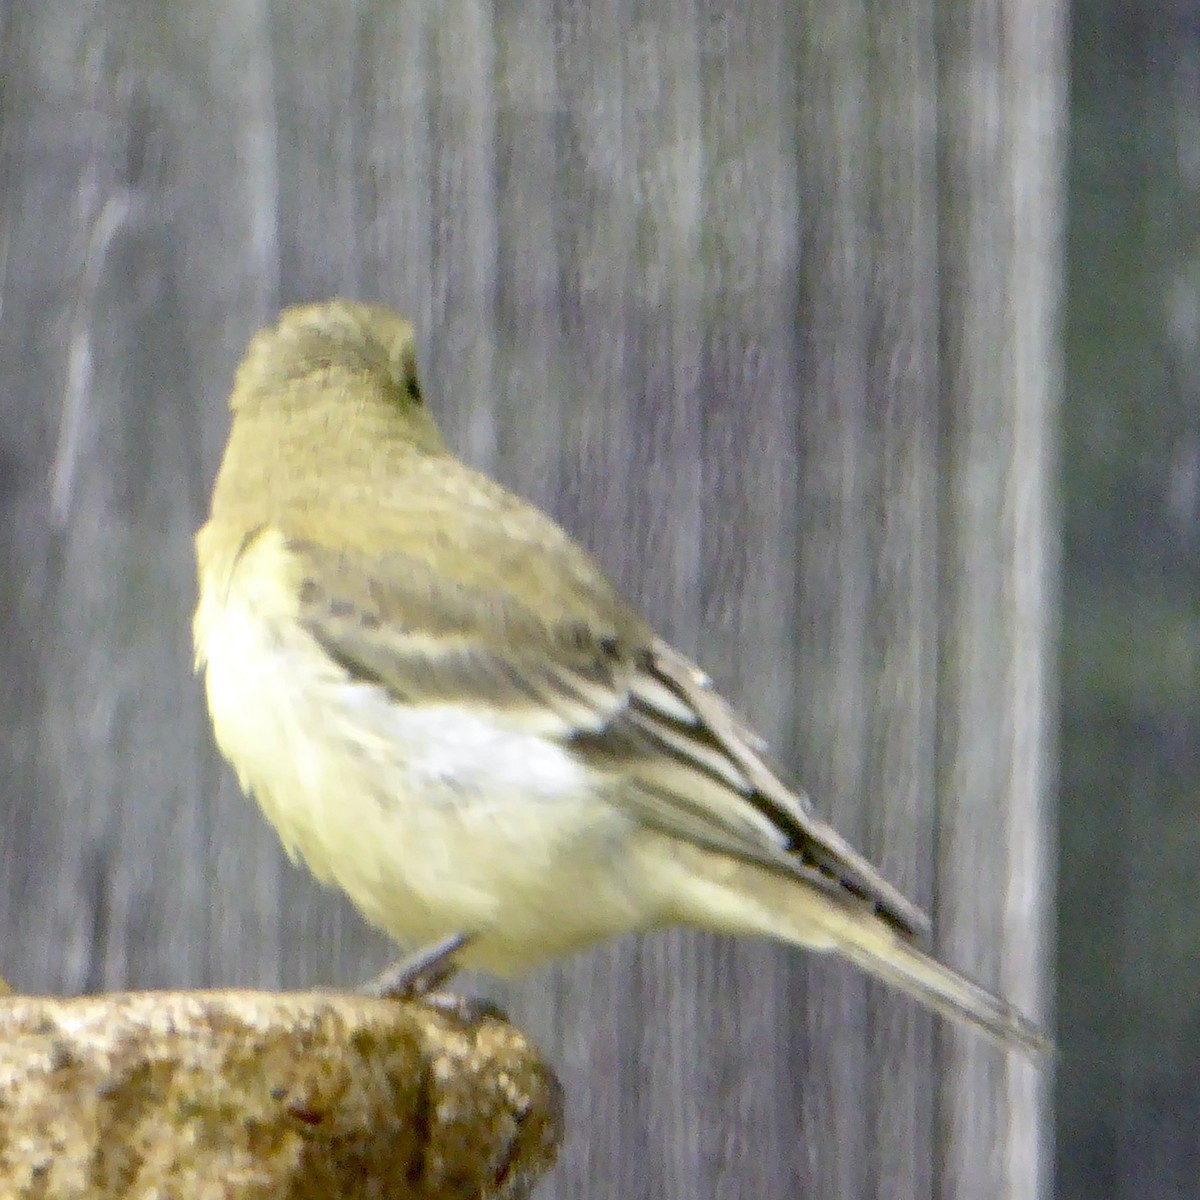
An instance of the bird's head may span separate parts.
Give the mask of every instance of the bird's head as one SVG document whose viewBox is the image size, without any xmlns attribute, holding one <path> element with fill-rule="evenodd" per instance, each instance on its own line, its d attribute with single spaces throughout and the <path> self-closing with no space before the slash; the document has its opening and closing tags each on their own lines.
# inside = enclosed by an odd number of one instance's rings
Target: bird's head
<svg viewBox="0 0 1200 1200">
<path fill-rule="evenodd" d="M 383 305 L 336 299 L 325 302 L 295 306 L 284 310 L 275 324 L 259 332 L 252 340 L 237 373 L 229 403 L 234 415 L 301 413 L 311 408 L 337 406 L 348 416 L 355 411 L 379 414 L 386 409 L 417 445 L 430 450 L 442 448 L 441 436 L 425 406 L 418 378 L 414 331 L 411 323 Z"/>
</svg>

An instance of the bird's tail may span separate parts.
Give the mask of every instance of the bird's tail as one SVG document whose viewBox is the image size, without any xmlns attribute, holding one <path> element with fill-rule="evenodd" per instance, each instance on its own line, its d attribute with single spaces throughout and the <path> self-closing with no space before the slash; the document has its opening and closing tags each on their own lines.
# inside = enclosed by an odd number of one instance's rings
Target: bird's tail
<svg viewBox="0 0 1200 1200">
<path fill-rule="evenodd" d="M 912 996 L 932 1011 L 965 1025 L 978 1029 L 1003 1048 L 1017 1047 L 1032 1057 L 1042 1057 L 1051 1050 L 1051 1041 L 1042 1030 L 1013 1006 L 965 976 L 939 962 L 889 928 L 885 927 L 852 934 L 840 940 L 835 949 L 843 957 L 868 973 Z"/>
<path fill-rule="evenodd" d="M 688 923 L 735 933 L 756 933 L 818 951 L 836 953 L 869 974 L 905 992 L 936 1013 L 977 1030 L 1004 1048 L 1016 1048 L 1036 1058 L 1053 1050 L 1049 1036 L 1013 1006 L 956 971 L 938 962 L 856 897 L 830 890 L 757 866 L 676 842 L 671 853 L 675 865 L 683 870 L 675 880 L 673 916 Z"/>
</svg>

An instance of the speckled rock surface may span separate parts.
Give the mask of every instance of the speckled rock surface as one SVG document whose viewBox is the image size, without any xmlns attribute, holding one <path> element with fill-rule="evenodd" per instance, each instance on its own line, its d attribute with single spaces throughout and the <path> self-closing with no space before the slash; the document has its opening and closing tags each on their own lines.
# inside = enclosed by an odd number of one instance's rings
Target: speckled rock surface
<svg viewBox="0 0 1200 1200">
<path fill-rule="evenodd" d="M 127 993 L 69 1000 L 10 996 L 0 999 L 0 1196 L 14 1200 L 267 1200 L 522 1198 L 552 1163 L 563 1131 L 558 1083 L 529 1042 L 509 1024 L 490 1018 L 467 1024 L 423 1005 L 337 994 L 232 992 Z"/>
</svg>

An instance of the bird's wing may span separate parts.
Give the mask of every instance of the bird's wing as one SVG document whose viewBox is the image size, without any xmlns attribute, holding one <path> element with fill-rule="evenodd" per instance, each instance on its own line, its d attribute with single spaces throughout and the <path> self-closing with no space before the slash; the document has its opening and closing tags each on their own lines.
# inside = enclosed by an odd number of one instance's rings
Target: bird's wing
<svg viewBox="0 0 1200 1200">
<path fill-rule="evenodd" d="M 632 667 L 629 637 L 620 620 L 565 618 L 547 623 L 506 589 L 473 586 L 430 559 L 396 552 L 370 556 L 288 538 L 288 550 L 300 568 L 299 619 L 312 637 L 355 679 L 378 685 L 398 702 L 417 704 L 459 704 L 491 716 L 509 728 L 565 740 L 582 731 L 600 731 L 619 711 Z"/>
<path fill-rule="evenodd" d="M 698 668 L 652 634 L 603 584 L 601 604 L 584 620 L 577 605 L 579 590 L 542 606 L 565 614 L 549 621 L 529 610 L 512 590 L 479 586 L 427 547 L 420 556 L 397 553 L 369 557 L 290 537 L 288 545 L 300 570 L 300 620 L 315 640 L 354 678 L 375 684 L 403 703 L 455 702 L 489 712 L 504 723 L 569 744 L 595 766 L 627 781 L 610 792 L 613 802 L 627 806 L 638 820 L 670 834 L 797 878 L 851 905 L 870 909 L 907 936 L 923 934 L 928 919 L 776 777 L 763 758 L 763 742 L 743 725 Z M 530 548 L 531 557 L 544 557 L 545 543 Z"/>
<path fill-rule="evenodd" d="M 923 938 L 930 926 L 926 914 L 883 878 L 875 868 L 830 826 L 814 815 L 805 797 L 785 786 L 766 760 L 764 741 L 741 721 L 700 669 L 660 639 L 655 639 L 632 685 L 623 718 L 661 751 L 655 763 L 674 759 L 685 776 L 704 772 L 725 784 L 727 803 L 751 810 L 772 834 L 791 869 L 816 876 L 822 885 L 849 902 L 865 904 L 904 935 Z M 671 699 L 667 705 L 661 701 L 665 692 Z M 669 781 L 673 772 L 663 772 Z"/>
</svg>

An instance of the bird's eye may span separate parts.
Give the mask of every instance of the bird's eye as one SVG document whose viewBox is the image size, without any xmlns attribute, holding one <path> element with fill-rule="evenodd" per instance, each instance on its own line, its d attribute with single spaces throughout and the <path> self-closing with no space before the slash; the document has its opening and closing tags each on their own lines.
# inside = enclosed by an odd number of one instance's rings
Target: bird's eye
<svg viewBox="0 0 1200 1200">
<path fill-rule="evenodd" d="M 406 385 L 406 392 L 409 399 L 415 404 L 419 405 L 423 403 L 423 396 L 417 380 L 414 375 L 409 375 Z"/>
</svg>

